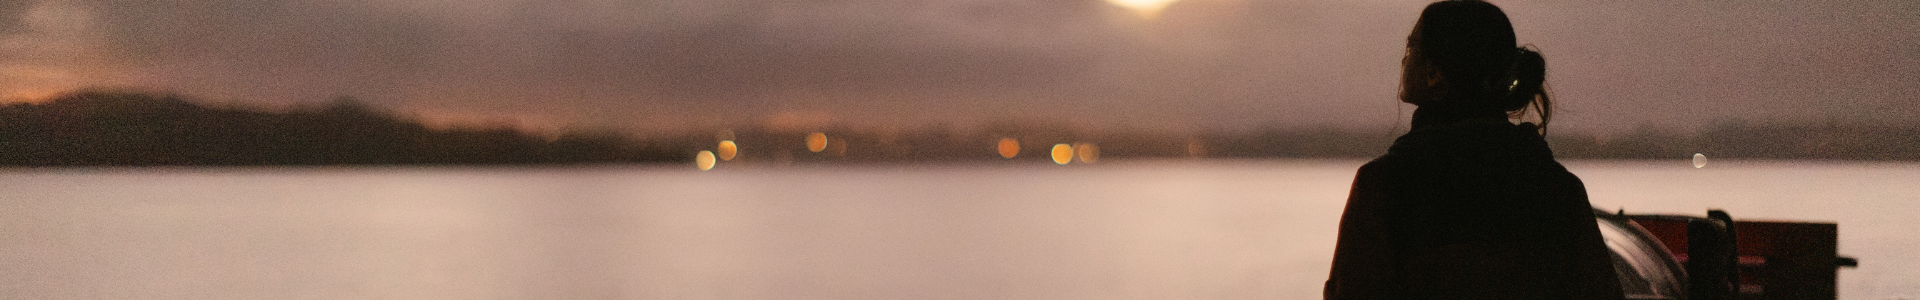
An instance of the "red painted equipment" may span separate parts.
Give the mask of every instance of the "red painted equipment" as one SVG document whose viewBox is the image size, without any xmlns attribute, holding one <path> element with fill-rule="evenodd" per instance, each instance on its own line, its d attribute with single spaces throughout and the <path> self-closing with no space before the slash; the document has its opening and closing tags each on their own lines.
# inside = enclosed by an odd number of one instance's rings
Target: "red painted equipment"
<svg viewBox="0 0 1920 300">
<path fill-rule="evenodd" d="M 1735 221 L 1722 211 L 1710 210 L 1706 217 L 1667 215 L 1636 215 L 1596 212 L 1609 246 L 1615 253 L 1616 265 L 1630 299 L 1748 300 L 1755 299 L 1835 299 L 1836 267 L 1855 267 L 1858 261 L 1836 255 L 1837 225 L 1832 223 L 1764 221 Z"/>
</svg>

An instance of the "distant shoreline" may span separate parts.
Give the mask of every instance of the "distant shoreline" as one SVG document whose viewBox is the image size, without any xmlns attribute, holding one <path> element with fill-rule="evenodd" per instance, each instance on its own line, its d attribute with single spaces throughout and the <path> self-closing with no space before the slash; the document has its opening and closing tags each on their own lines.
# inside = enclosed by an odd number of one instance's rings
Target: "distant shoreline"
<svg viewBox="0 0 1920 300">
<path fill-rule="evenodd" d="M 1179 134 L 1088 131 L 1056 125 L 999 124 L 963 132 L 944 128 L 898 131 L 821 128 L 811 130 L 759 128 L 726 129 L 721 135 L 691 134 L 642 136 L 614 131 L 579 131 L 547 136 L 509 127 L 469 128 L 435 128 L 345 98 L 321 107 L 278 112 L 203 106 L 174 96 L 123 92 L 81 92 L 38 103 L 16 103 L 0 107 L 0 167 L 77 166 L 565 166 L 687 163 L 700 151 L 716 151 L 724 140 L 738 156 L 721 164 L 995 162 L 1048 162 L 1052 145 L 1088 146 L 1078 154 L 1121 160 L 1148 158 L 1255 158 L 1368 159 L 1382 155 L 1398 134 L 1383 131 L 1328 128 L 1258 130 L 1228 133 Z M 1558 158 L 1565 160 L 1686 160 L 1697 152 L 1713 159 L 1887 161 L 1920 161 L 1920 127 L 1760 124 L 1720 126 L 1691 136 L 1644 130 L 1609 137 L 1553 131 L 1547 138 Z M 1012 157 L 1003 157 L 994 145 L 1011 143 Z"/>
</svg>

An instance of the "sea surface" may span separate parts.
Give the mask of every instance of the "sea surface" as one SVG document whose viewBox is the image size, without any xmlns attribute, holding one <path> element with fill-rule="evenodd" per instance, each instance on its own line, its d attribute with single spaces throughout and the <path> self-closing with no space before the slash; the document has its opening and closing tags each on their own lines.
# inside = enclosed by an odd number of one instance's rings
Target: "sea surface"
<svg viewBox="0 0 1920 300">
<path fill-rule="evenodd" d="M 1338 218 L 1359 160 L 1108 160 L 1095 164 L 725 165 L 703 172 L 690 165 L 572 168 L 211 168 L 0 169 L 0 271 L 0 298 L 15 299 L 1318 299 L 1330 260 Z M 1838 222 L 1840 254 L 1860 259 L 1860 268 L 1839 270 L 1840 299 L 1920 299 L 1920 163 L 1717 160 L 1697 169 L 1689 159 L 1565 162 L 1584 179 L 1596 208 L 1631 212 L 1701 215 L 1709 208 L 1725 209 L 1737 219 Z"/>
</svg>

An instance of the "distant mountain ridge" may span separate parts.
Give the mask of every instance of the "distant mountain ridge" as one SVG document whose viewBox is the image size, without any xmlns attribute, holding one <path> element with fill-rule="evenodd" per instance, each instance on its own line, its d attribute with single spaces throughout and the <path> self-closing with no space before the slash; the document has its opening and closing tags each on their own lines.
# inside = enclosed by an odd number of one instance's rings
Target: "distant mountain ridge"
<svg viewBox="0 0 1920 300">
<path fill-rule="evenodd" d="M 1104 132 L 1054 124 L 994 124 L 970 130 L 932 127 L 898 132 L 839 128 L 734 128 L 718 136 L 706 134 L 657 135 L 644 138 L 612 131 L 564 133 L 552 138 L 505 127 L 436 129 L 344 98 L 329 104 L 280 112 L 206 106 L 174 96 L 132 92 L 79 92 L 38 103 L 17 103 L 0 106 L 0 166 L 162 166 L 334 165 L 444 165 L 670 163 L 690 162 L 699 151 L 712 150 L 724 139 L 741 156 L 728 163 L 858 162 L 863 161 L 1003 161 L 1048 162 L 1048 146 L 1059 144 L 1096 146 L 1098 155 L 1109 158 L 1159 158 L 1188 157 L 1264 158 L 1268 157 L 1365 159 L 1381 155 L 1399 134 L 1382 130 L 1318 129 L 1272 129 L 1192 134 Z M 1920 128 L 1891 126 L 1732 124 L 1689 135 L 1643 130 L 1606 137 L 1554 131 L 1547 138 L 1559 159 L 1687 159 L 1697 152 L 1716 159 L 1920 160 Z M 823 133 L 829 145 L 825 151 L 809 151 L 805 140 L 813 132 Z M 1019 144 L 1016 157 L 1002 158 L 994 146 L 1009 138 Z"/>
<path fill-rule="evenodd" d="M 647 147 L 629 138 L 611 134 L 571 134 L 550 140 L 507 128 L 467 129 L 433 129 L 345 99 L 320 108 L 279 113 L 203 106 L 174 96 L 137 93 L 83 92 L 59 97 L 43 103 L 18 103 L 0 107 L 0 165 L 33 166 L 123 165 L 317 165 L 412 164 L 531 164 L 653 162 L 685 160 L 689 155 Z"/>
</svg>

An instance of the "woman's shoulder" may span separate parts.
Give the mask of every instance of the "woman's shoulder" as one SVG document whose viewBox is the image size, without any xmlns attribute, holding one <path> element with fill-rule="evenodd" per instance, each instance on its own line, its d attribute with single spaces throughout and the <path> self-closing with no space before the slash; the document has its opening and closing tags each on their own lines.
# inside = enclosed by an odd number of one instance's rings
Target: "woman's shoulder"
<svg viewBox="0 0 1920 300">
<path fill-rule="evenodd" d="M 1404 181 L 1403 177 L 1413 172 L 1416 167 L 1423 164 L 1417 161 L 1421 158 L 1400 154 L 1389 153 L 1375 158 L 1362 165 L 1356 172 L 1356 184 L 1363 184 L 1373 182 L 1391 182 Z"/>
<path fill-rule="evenodd" d="M 1372 182 L 1377 183 L 1452 182 L 1466 179 L 1458 177 L 1465 176 L 1476 178 L 1506 178 L 1519 181 L 1546 183 L 1539 181 L 1564 182 L 1577 186 L 1581 185 L 1580 179 L 1552 157 L 1548 149 L 1526 149 L 1522 151 L 1488 148 L 1479 152 L 1452 150 L 1446 151 L 1390 151 L 1363 164 L 1356 172 L 1356 183 Z M 1506 175 L 1515 175 L 1525 174 L 1516 179 Z"/>
<path fill-rule="evenodd" d="M 1402 168 L 1406 164 L 1404 155 L 1395 155 L 1390 153 L 1375 158 L 1360 166 L 1357 172 L 1360 175 L 1378 174 L 1390 170 Z"/>
</svg>

